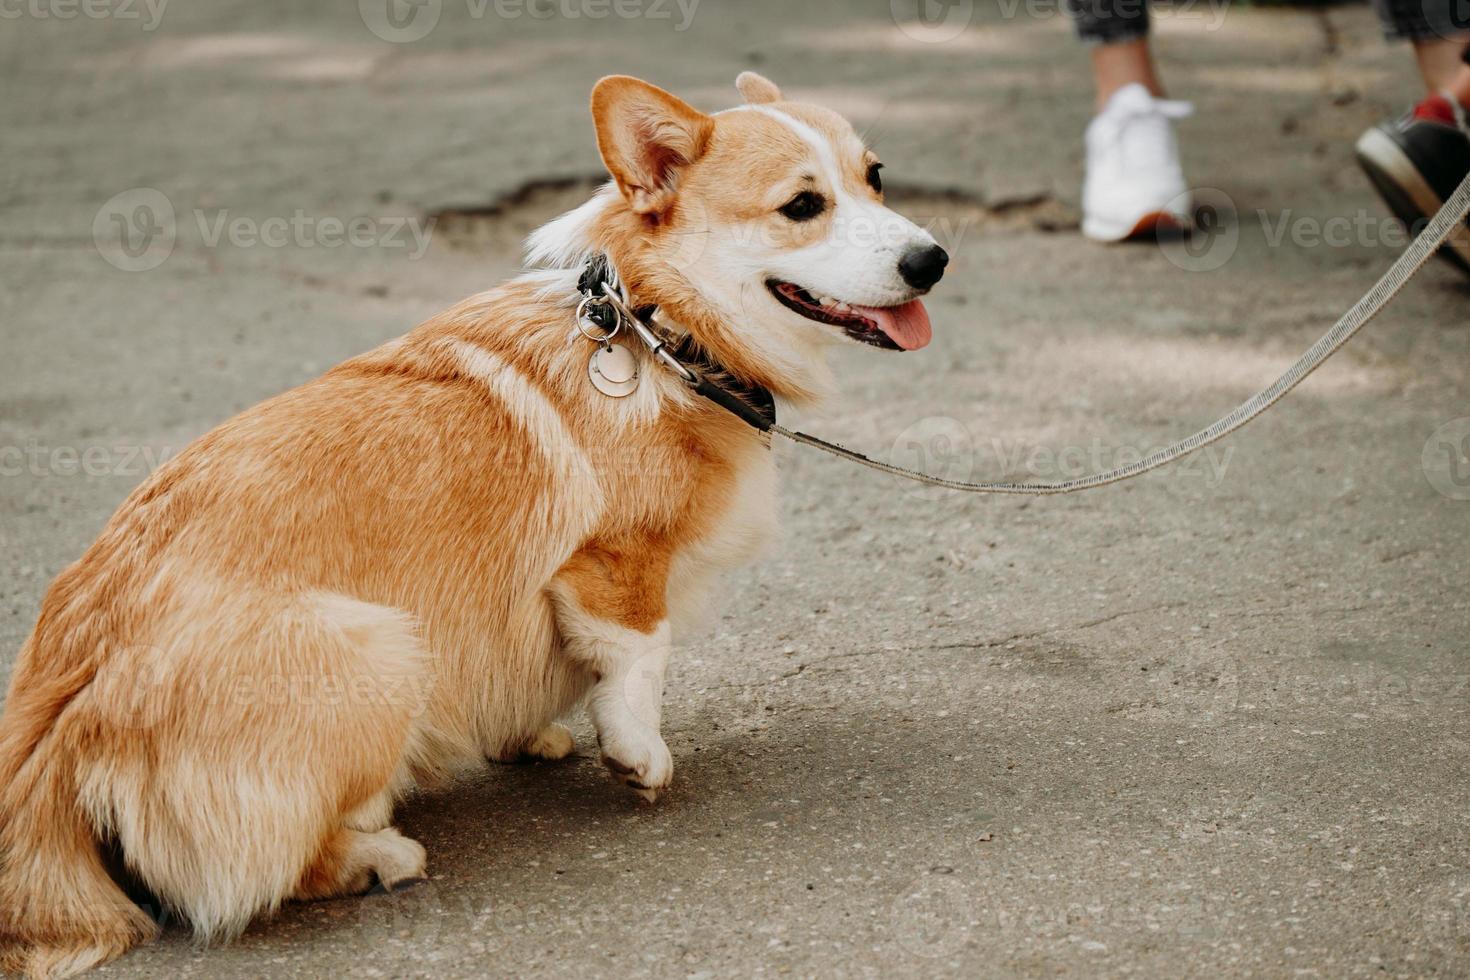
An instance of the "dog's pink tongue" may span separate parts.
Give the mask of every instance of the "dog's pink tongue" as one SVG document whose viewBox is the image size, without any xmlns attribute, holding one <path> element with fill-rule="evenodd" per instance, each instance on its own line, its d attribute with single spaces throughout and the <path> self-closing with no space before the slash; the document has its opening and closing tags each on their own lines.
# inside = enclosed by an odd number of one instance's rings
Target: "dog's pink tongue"
<svg viewBox="0 0 1470 980">
<path fill-rule="evenodd" d="M 900 347 L 905 350 L 917 350 L 927 345 L 932 340 L 932 326 L 926 309 L 921 300 L 914 300 L 899 306 L 882 308 L 853 306 L 854 311 L 875 321 L 881 330 Z"/>
</svg>

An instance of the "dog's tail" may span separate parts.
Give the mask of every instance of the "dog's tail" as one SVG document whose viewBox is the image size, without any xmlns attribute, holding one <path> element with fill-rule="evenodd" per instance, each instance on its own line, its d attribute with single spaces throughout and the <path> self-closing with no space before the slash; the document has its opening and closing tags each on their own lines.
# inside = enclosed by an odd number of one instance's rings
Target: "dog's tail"
<svg viewBox="0 0 1470 980">
<path fill-rule="evenodd" d="M 88 677 L 51 677 L 19 683 L 32 659 L 34 637 L 21 652 L 12 689 L 0 727 L 0 970 L 40 980 L 61 980 L 107 962 L 157 934 L 156 923 L 121 890 L 108 871 L 95 834 L 78 798 L 74 765 L 58 747 L 57 718 Z"/>
</svg>

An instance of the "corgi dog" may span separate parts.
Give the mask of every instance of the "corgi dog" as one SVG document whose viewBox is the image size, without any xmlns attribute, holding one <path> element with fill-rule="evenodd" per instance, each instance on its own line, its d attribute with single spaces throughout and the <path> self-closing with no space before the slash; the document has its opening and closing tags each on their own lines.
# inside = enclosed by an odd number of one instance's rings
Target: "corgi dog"
<svg viewBox="0 0 1470 980">
<path fill-rule="evenodd" d="M 120 882 L 144 889 L 206 942 L 227 940 L 284 903 L 398 888 L 425 876 L 426 850 L 393 827 L 394 806 L 407 794 L 494 759 L 566 757 L 575 743 L 558 719 L 585 704 L 610 774 L 650 801 L 670 785 L 674 763 L 659 731 L 663 677 L 676 633 L 699 623 L 713 575 L 751 557 L 772 531 L 776 473 L 766 435 L 694 389 L 651 348 L 587 328 L 582 280 L 599 261 L 612 271 L 629 309 L 650 311 L 650 329 L 750 404 L 811 405 L 833 387 L 824 355 L 837 342 L 917 350 L 932 336 L 921 298 L 942 276 L 948 257 L 928 232 L 885 207 L 878 159 L 839 114 L 786 100 L 773 82 L 747 72 L 736 81 L 745 104 L 711 115 L 631 76 L 604 77 L 591 94 L 597 144 L 612 180 L 589 201 L 531 236 L 528 273 L 219 426 L 169 461 L 129 496 L 84 556 L 57 576 L 16 662 L 0 728 L 0 968 L 36 978 L 68 977 L 110 960 L 156 934 L 155 920 L 129 899 Z M 598 378 L 597 357 L 621 346 L 614 368 Z"/>
</svg>

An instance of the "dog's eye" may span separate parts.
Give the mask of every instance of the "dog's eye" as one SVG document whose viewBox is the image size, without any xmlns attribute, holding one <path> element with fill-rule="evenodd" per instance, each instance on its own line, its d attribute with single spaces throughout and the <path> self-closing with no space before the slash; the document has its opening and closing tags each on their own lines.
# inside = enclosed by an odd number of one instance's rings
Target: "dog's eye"
<svg viewBox="0 0 1470 980">
<path fill-rule="evenodd" d="M 875 192 L 882 193 L 883 189 L 883 184 L 880 172 L 885 166 L 881 163 L 873 163 L 869 168 L 867 172 L 867 183 Z"/>
<path fill-rule="evenodd" d="M 789 202 L 780 209 L 781 213 L 790 220 L 798 222 L 803 222 L 811 220 L 817 217 L 825 210 L 826 200 L 820 195 L 809 191 L 805 191 L 798 194 Z"/>
</svg>

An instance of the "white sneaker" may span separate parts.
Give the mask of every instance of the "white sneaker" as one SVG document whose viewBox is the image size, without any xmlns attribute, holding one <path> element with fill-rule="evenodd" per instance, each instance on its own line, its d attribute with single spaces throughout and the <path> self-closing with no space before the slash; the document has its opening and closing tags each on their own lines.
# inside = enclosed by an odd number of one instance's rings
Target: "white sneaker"
<svg viewBox="0 0 1470 980">
<path fill-rule="evenodd" d="M 1082 203 L 1083 213 L 1082 232 L 1090 239 L 1107 242 L 1121 241 L 1164 227 L 1188 228 L 1192 221 L 1192 201 L 1180 164 L 1172 121 L 1190 116 L 1194 109 L 1190 103 L 1156 98 L 1142 85 L 1134 82 L 1113 94 L 1102 111 L 1090 123 L 1085 134 L 1087 161 Z"/>
</svg>

